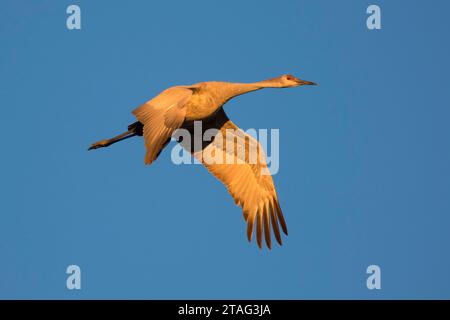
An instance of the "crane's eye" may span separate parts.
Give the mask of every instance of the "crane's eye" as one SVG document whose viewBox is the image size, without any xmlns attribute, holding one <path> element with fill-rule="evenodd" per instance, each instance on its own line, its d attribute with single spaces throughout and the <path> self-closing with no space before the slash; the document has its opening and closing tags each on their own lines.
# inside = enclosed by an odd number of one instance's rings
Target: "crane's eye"
<svg viewBox="0 0 450 320">
<path fill-rule="evenodd" d="M 289 75 L 285 78 L 288 80 L 293 80 L 293 77 L 290 75 Z"/>
</svg>

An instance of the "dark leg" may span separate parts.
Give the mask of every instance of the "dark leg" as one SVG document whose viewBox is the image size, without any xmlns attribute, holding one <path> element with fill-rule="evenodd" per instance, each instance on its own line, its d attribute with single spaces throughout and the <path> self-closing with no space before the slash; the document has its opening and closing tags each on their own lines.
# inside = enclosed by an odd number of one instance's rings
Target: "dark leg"
<svg viewBox="0 0 450 320">
<path fill-rule="evenodd" d="M 129 125 L 128 128 L 129 131 L 134 130 L 137 136 L 143 136 L 143 129 L 144 127 L 142 123 L 138 121 Z"/>
<path fill-rule="evenodd" d="M 126 132 L 110 139 L 102 140 L 91 145 L 88 150 L 99 149 L 97 148 L 107 147 L 115 143 L 132 137 L 137 135 L 137 134 L 134 130 L 130 130 Z"/>
</svg>

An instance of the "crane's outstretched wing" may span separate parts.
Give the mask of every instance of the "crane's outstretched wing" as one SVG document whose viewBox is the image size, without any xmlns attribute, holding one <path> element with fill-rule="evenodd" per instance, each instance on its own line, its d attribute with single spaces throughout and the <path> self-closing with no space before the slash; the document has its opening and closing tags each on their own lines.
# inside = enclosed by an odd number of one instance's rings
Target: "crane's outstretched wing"
<svg viewBox="0 0 450 320">
<path fill-rule="evenodd" d="M 172 133 L 182 125 L 186 114 L 186 104 L 192 95 L 192 90 L 181 87 L 173 87 L 164 91 L 154 98 L 132 111 L 135 116 L 144 126 L 143 133 L 146 149 L 145 164 L 151 164 L 170 140 Z"/>
<path fill-rule="evenodd" d="M 270 226 L 271 224 L 277 243 L 282 244 L 279 227 L 279 223 L 287 236 L 287 227 L 280 206 L 272 178 L 269 173 L 263 149 L 257 140 L 244 132 L 231 122 L 222 108 L 212 118 L 203 121 L 203 131 L 210 129 L 218 129 L 217 133 L 214 137 L 212 142 L 203 143 L 201 150 L 190 149 L 194 156 L 217 178 L 225 185 L 237 204 L 242 207 L 247 226 L 247 238 L 251 241 L 256 221 L 256 235 L 258 246 L 262 248 L 262 235 L 264 230 L 265 241 L 269 249 L 271 248 L 271 235 Z"/>
</svg>

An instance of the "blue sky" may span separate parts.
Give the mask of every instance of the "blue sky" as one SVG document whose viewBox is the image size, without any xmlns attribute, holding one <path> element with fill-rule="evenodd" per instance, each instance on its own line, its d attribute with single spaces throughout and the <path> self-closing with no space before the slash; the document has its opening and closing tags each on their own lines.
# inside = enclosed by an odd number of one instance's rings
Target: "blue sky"
<svg viewBox="0 0 450 320">
<path fill-rule="evenodd" d="M 450 211 L 449 84 L 448 1 L 223 1 L 7 1 L 0 3 L 0 103 L 2 107 L 0 186 L 0 298 L 86 298 L 189 299 L 204 298 L 331 299 L 450 298 L 449 215 Z M 91 142 L 123 132 L 134 119 L 130 111 L 169 86 L 212 80 L 252 82 L 288 73 L 320 83 L 320 87 L 261 91 L 232 100 L 225 108 L 231 119 L 242 128 L 280 128 L 280 170 L 274 179 L 290 233 L 282 247 L 261 251 L 247 242 L 242 214 L 222 185 L 198 165 L 175 166 L 170 159 L 170 147 L 150 168 L 143 165 L 144 149 L 142 140 L 134 139 L 97 152 L 85 151 Z M 72 3 L 82 7 L 82 30 L 69 31 L 66 27 L 66 7 Z M 382 30 L 371 31 L 366 28 L 366 7 L 377 3 L 382 9 Z M 366 289 L 366 268 L 373 263 L 382 267 L 382 290 Z M 70 291 L 66 289 L 66 268 L 73 263 L 82 269 L 82 289 Z"/>
</svg>

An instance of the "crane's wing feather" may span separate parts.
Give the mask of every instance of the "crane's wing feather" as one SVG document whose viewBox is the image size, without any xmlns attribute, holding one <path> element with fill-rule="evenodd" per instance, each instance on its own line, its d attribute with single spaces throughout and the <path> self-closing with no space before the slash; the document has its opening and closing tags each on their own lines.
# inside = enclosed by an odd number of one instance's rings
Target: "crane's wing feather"
<svg viewBox="0 0 450 320">
<path fill-rule="evenodd" d="M 193 155 L 218 179 L 225 185 L 237 204 L 242 207 L 247 226 L 247 238 L 251 241 L 256 222 L 256 235 L 258 246 L 262 248 L 262 235 L 264 234 L 267 246 L 271 249 L 271 238 L 270 225 L 271 225 L 277 242 L 281 245 L 282 241 L 280 235 L 279 224 L 287 236 L 287 227 L 280 206 L 272 178 L 269 173 L 263 149 L 257 140 L 239 129 L 228 117 L 221 108 L 210 120 L 204 121 L 203 130 L 214 128 L 218 130 L 212 142 L 204 144 L 201 150 L 192 150 Z"/>
<path fill-rule="evenodd" d="M 146 148 L 145 164 L 151 164 L 170 140 L 172 133 L 182 125 L 184 121 L 186 113 L 186 103 L 192 95 L 192 90 L 182 87 L 173 87 L 164 91 L 160 94 L 134 110 L 132 112 L 136 117 L 144 126 L 143 134 Z"/>
</svg>

